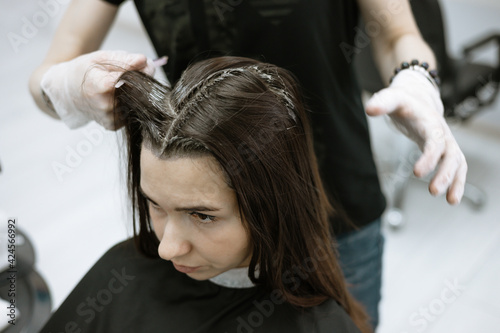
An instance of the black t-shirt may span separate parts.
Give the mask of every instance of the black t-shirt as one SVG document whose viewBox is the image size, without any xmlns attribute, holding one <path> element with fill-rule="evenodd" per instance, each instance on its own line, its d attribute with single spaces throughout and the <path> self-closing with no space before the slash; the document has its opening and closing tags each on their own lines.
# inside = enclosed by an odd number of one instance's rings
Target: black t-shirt
<svg viewBox="0 0 500 333">
<path fill-rule="evenodd" d="M 298 77 L 310 107 L 315 143 L 321 174 L 328 193 L 339 201 L 353 222 L 358 226 L 364 225 L 379 217 L 385 208 L 385 200 L 381 191 L 371 149 L 367 122 L 361 99 L 360 89 L 354 75 L 352 55 L 345 53 L 354 43 L 359 16 L 359 10 L 355 0 L 140 0 L 134 0 L 139 14 L 159 56 L 167 55 L 170 59 L 164 69 L 170 81 L 174 84 L 188 64 L 199 59 L 221 55 L 233 55 L 250 57 L 289 69 Z M 351 230 L 344 223 L 333 223 L 336 233 Z M 124 0 L 104 0 L 118 5 Z"/>
<path fill-rule="evenodd" d="M 334 300 L 327 301 L 318 306 L 304 310 L 293 307 L 283 301 L 281 294 L 274 292 L 269 293 L 258 287 L 236 289 L 219 286 L 209 281 L 197 281 L 176 270 L 170 261 L 146 258 L 136 251 L 132 240 L 127 240 L 113 247 L 97 262 L 48 321 L 40 333 L 57 333 L 61 332 L 82 333 L 138 333 L 142 332 L 195 333 L 209 332 L 220 333 L 254 333 L 261 332 L 314 333 L 354 333 L 359 332 L 348 315 Z"/>
</svg>

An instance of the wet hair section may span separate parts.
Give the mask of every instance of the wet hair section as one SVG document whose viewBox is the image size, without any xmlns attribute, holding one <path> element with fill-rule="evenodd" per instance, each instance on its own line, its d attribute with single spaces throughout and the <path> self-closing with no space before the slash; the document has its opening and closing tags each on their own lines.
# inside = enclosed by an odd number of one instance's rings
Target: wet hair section
<svg viewBox="0 0 500 333">
<path fill-rule="evenodd" d="M 191 156 L 191 154 L 200 153 L 206 153 L 207 149 L 203 145 L 188 138 L 176 138 L 171 141 L 170 149 L 166 152 L 164 147 L 166 134 L 175 124 L 176 119 L 178 118 L 170 104 L 171 89 L 166 85 L 143 73 L 138 71 L 127 71 L 119 78 L 120 86 L 116 89 L 115 96 L 115 119 L 119 119 L 125 122 L 125 127 L 136 130 L 135 136 L 141 139 L 135 142 L 143 144 L 152 151 L 159 157 L 169 157 L 164 154 L 166 153 Z"/>
<path fill-rule="evenodd" d="M 116 104 L 115 115 L 132 127 L 139 127 L 144 144 L 159 156 L 186 155 L 211 152 L 208 147 L 196 139 L 196 134 L 217 132 L 217 126 L 227 122 L 238 122 L 239 113 L 244 112 L 245 108 L 255 104 L 255 100 L 263 97 L 266 93 L 274 95 L 275 103 L 280 103 L 286 107 L 288 118 L 296 122 L 293 99 L 278 71 L 277 67 L 242 58 L 227 57 L 223 62 L 220 58 L 210 64 L 216 67 L 207 75 L 207 64 L 203 62 L 190 67 L 172 89 L 166 85 L 138 71 L 126 71 L 119 79 L 120 84 L 116 91 L 115 100 Z M 269 115 L 259 115 L 262 119 L 259 126 L 265 121 L 276 127 L 273 132 L 277 129 L 283 115 L 275 113 L 269 123 Z M 238 67 L 228 66 L 229 58 L 233 63 L 237 58 L 240 63 Z M 224 66 L 217 69 L 217 62 Z M 287 129 L 295 127 L 291 122 Z M 245 125 L 251 126 L 251 122 Z"/>
</svg>

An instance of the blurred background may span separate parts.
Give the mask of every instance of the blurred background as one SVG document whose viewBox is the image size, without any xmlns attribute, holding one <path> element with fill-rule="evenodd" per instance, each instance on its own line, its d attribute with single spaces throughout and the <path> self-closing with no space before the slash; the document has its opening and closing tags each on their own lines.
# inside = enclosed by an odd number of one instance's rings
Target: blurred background
<svg viewBox="0 0 500 333">
<path fill-rule="evenodd" d="M 120 158 L 119 135 L 101 128 L 94 123 L 77 130 L 70 130 L 60 122 L 52 120 L 37 109 L 28 92 L 28 76 L 41 62 L 68 1 L 57 1 L 58 6 L 47 15 L 29 35 L 23 36 L 22 24 L 44 11 L 41 1 L 14 1 L 0 0 L 0 104 L 0 222 L 5 229 L 8 218 L 16 218 L 16 226 L 32 243 L 36 271 L 50 292 L 52 310 L 57 308 L 85 273 L 109 247 L 132 235 Z M 500 332 L 500 148 L 500 101 L 499 99 L 466 122 L 454 122 L 451 127 L 469 163 L 468 181 L 481 192 L 470 189 L 477 202 L 465 200 L 457 207 L 448 206 L 444 197 L 433 198 L 428 192 L 427 183 L 413 178 L 403 182 L 402 175 L 412 168 L 416 156 L 412 144 L 394 129 L 387 118 L 370 118 L 370 123 L 377 163 L 389 202 L 395 202 L 395 189 L 404 182 L 407 186 L 404 195 L 399 194 L 400 210 L 389 211 L 384 228 L 386 243 L 384 260 L 383 295 L 379 333 L 448 332 Z M 459 57 L 463 46 L 491 32 L 500 32 L 500 3 L 496 0 L 441 0 L 449 55 Z M 156 56 L 131 3 L 127 0 L 102 48 L 144 53 L 152 59 Z M 480 56 L 486 62 L 492 62 L 497 51 Z M 12 33 L 23 37 L 18 43 L 12 43 Z M 0 258 L 0 269 L 6 264 L 6 258 Z"/>
</svg>

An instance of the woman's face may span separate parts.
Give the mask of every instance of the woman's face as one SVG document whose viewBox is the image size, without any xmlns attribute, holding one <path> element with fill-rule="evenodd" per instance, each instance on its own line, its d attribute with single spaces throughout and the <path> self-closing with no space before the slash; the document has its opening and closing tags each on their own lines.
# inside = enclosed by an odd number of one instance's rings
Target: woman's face
<svg viewBox="0 0 500 333">
<path fill-rule="evenodd" d="M 249 266 L 251 256 L 251 249 L 248 236 L 240 218 L 235 193 L 226 183 L 221 169 L 213 157 L 207 156 L 192 158 L 179 158 L 159 159 L 143 145 L 141 156 L 141 178 L 140 185 L 144 196 L 148 199 L 150 216 L 154 230 L 160 242 L 158 250 L 161 258 L 172 261 L 176 269 L 197 280 L 204 280 L 218 275 L 232 268 Z"/>
</svg>

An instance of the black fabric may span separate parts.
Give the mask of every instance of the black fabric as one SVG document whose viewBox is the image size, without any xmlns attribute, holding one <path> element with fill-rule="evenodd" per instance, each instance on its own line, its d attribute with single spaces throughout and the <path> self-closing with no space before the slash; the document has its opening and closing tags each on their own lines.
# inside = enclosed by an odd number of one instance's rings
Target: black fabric
<svg viewBox="0 0 500 333">
<path fill-rule="evenodd" d="M 212 332 L 231 333 L 272 332 L 303 333 L 324 332 L 359 332 L 343 309 L 335 301 L 328 301 L 316 307 L 305 310 L 300 310 L 282 302 L 282 299 L 257 287 L 241 289 L 224 288 L 209 281 L 197 281 L 175 270 L 171 262 L 160 259 L 149 259 L 138 254 L 131 239 L 115 246 L 104 255 L 85 276 L 46 324 L 40 333 L 78 332 L 105 333 L 148 332 L 191 333 Z"/>
<path fill-rule="evenodd" d="M 251 57 L 289 69 L 297 76 L 306 95 L 308 104 L 312 111 L 311 117 L 315 138 L 315 148 L 320 164 L 320 170 L 328 193 L 339 201 L 355 225 L 363 226 L 379 217 L 385 208 L 385 200 L 380 188 L 370 144 L 367 122 L 362 103 L 360 91 L 354 73 L 351 50 L 356 36 L 359 12 L 356 2 L 352 0 L 238 0 L 204 0 L 205 12 L 191 11 L 192 1 L 184 0 L 135 0 L 136 6 L 146 29 L 159 56 L 168 55 L 170 59 L 164 69 L 170 81 L 174 83 L 190 62 L 219 55 L 233 55 Z M 336 233 L 352 230 L 351 226 L 336 220 L 332 224 Z M 116 0 L 107 1 L 118 4 Z"/>
</svg>

